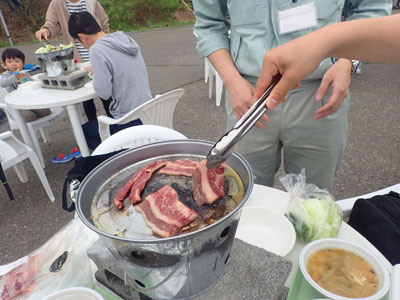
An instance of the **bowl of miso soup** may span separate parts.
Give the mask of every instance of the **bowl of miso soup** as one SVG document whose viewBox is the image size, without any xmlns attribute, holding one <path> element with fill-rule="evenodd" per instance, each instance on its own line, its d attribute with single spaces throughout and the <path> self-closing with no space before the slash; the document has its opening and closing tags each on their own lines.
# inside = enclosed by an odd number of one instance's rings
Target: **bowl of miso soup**
<svg viewBox="0 0 400 300">
<path fill-rule="evenodd" d="M 389 273 L 380 259 L 368 250 L 350 241 L 340 239 L 328 238 L 314 241 L 305 246 L 300 253 L 299 264 L 302 273 L 309 284 L 325 297 L 336 300 L 348 300 L 352 299 L 371 300 L 375 300 L 382 299 L 388 292 L 390 285 L 390 280 Z"/>
</svg>

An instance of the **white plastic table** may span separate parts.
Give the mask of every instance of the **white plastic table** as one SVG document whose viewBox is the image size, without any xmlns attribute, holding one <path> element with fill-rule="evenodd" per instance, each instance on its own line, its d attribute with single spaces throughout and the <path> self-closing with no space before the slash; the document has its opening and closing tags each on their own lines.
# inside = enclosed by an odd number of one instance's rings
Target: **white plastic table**
<svg viewBox="0 0 400 300">
<path fill-rule="evenodd" d="M 42 109 L 58 107 L 66 107 L 70 119 L 73 132 L 77 143 L 83 156 L 89 156 L 90 154 L 88 146 L 81 126 L 83 122 L 78 105 L 82 102 L 96 97 L 92 84 L 86 84 L 86 85 L 75 90 L 48 89 L 40 87 L 29 89 L 20 88 L 6 95 L 5 102 L 9 107 L 15 111 L 16 120 L 20 129 L 24 142 L 34 150 L 33 142 L 27 128 L 25 120 L 20 110 L 23 109 Z"/>
<path fill-rule="evenodd" d="M 245 205 L 246 206 L 255 206 L 268 208 L 282 214 L 286 212 L 289 201 L 289 195 L 287 192 L 264 186 L 255 184 L 251 194 Z M 367 248 L 380 258 L 387 270 L 391 273 L 393 269 L 393 267 L 387 259 L 368 241 L 364 237 L 351 227 L 347 223 L 343 222 L 338 237 L 346 240 L 350 240 Z M 293 279 L 298 267 L 298 260 L 300 252 L 305 245 L 303 242 L 297 239 L 293 249 L 286 256 L 286 258 L 292 261 L 293 265 L 291 272 L 284 286 L 290 287 Z M 98 238 L 97 234 L 92 231 L 81 222 L 71 222 L 66 226 L 78 226 L 77 231 L 81 235 L 86 235 L 88 239 L 92 240 Z M 5 274 L 17 266 L 27 261 L 27 256 L 26 256 L 6 265 L 0 266 L 0 276 Z M 103 289 L 114 295 L 117 299 L 119 298 L 104 286 L 98 283 L 95 284 L 98 285 Z M 56 233 L 53 238 L 59 239 L 63 238 L 60 233 Z M 97 267 L 92 263 L 93 273 L 96 271 Z M 85 259 L 90 260 L 86 255 Z M 45 249 L 49 249 L 47 246 Z"/>
<path fill-rule="evenodd" d="M 283 214 L 287 211 L 290 198 L 288 193 L 283 191 L 265 186 L 255 184 L 252 192 L 249 198 L 245 204 L 245 206 L 255 206 L 268 208 Z M 391 273 L 393 268 L 392 264 L 366 239 L 359 233 L 345 222 L 342 222 L 338 237 L 345 240 L 349 240 L 362 246 L 369 249 L 373 253 L 382 260 L 383 263 L 387 270 Z M 306 244 L 297 238 L 293 248 L 285 257 L 293 262 L 293 266 L 291 272 L 284 286 L 290 287 L 293 279 L 298 268 L 298 261 L 299 255 L 302 249 Z"/>
</svg>

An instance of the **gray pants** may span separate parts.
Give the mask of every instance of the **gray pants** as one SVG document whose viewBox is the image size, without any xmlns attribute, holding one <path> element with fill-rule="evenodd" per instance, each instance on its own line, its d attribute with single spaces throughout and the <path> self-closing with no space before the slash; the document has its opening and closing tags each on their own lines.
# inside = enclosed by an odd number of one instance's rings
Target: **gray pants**
<svg viewBox="0 0 400 300">
<path fill-rule="evenodd" d="M 331 92 L 330 88 L 322 101 L 316 101 L 315 96 L 320 82 L 314 82 L 306 85 L 287 96 L 286 101 L 267 113 L 271 120 L 264 129 L 254 127 L 239 143 L 237 149 L 248 161 L 252 167 L 256 178 L 255 182 L 262 185 L 273 186 L 275 173 L 280 168 L 282 148 L 284 157 L 284 168 L 286 173 L 299 174 L 302 168 L 306 168 L 306 176 L 307 182 L 316 184 L 319 188 L 326 188 L 331 192 L 335 175 L 339 168 L 346 144 L 348 127 L 347 113 L 351 97 L 347 97 L 338 111 L 320 120 L 314 120 L 316 110 L 328 102 Z M 228 93 L 226 93 L 227 128 L 231 129 L 238 120 L 232 109 Z"/>
</svg>

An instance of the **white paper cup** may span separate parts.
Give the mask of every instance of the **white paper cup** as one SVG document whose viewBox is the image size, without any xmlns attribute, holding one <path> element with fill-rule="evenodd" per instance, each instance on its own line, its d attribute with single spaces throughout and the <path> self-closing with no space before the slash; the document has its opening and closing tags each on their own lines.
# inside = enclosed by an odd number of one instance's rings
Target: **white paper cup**
<svg viewBox="0 0 400 300">
<path fill-rule="evenodd" d="M 355 299 L 360 300 L 377 300 L 383 298 L 388 292 L 390 285 L 390 280 L 389 273 L 385 268 L 380 259 L 373 254 L 367 249 L 360 246 L 350 241 L 339 239 L 328 238 L 326 239 L 320 239 L 307 244 L 302 250 L 299 257 L 299 264 L 302 274 L 311 286 L 321 294 L 327 298 L 335 300 L 351 300 Z M 308 273 L 306 269 L 306 265 L 309 258 L 316 251 L 328 248 L 334 248 L 346 250 L 352 252 L 366 260 L 372 267 L 375 271 L 379 281 L 379 287 L 376 293 L 368 297 L 356 298 L 345 297 L 333 293 L 323 288 L 314 281 Z"/>
<path fill-rule="evenodd" d="M 104 299 L 99 293 L 94 290 L 88 288 L 82 287 L 71 287 L 73 288 L 69 288 L 58 291 L 44 298 L 43 300 L 96 300 L 104 300 Z"/>
</svg>

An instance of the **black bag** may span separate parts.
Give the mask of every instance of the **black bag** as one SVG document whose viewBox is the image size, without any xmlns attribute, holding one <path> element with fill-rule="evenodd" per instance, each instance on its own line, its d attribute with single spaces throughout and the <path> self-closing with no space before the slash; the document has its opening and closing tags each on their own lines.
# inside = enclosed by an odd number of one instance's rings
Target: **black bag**
<svg viewBox="0 0 400 300">
<path fill-rule="evenodd" d="M 74 179 L 78 179 L 81 183 L 85 177 L 96 167 L 103 162 L 109 158 L 121 152 L 127 150 L 125 149 L 116 151 L 105 154 L 85 157 L 81 157 L 75 160 L 75 164 L 73 168 L 67 173 L 67 176 L 64 182 L 63 190 L 62 195 L 62 208 L 67 211 L 71 212 L 75 210 L 75 203 L 73 203 L 68 207 L 66 192 L 67 194 L 67 187 L 70 182 Z"/>
<path fill-rule="evenodd" d="M 400 197 L 398 193 L 392 191 L 388 194 L 375 196 L 368 199 L 358 199 L 353 206 L 348 224 L 358 231 L 360 233 L 370 242 L 394 265 L 400 263 Z"/>
</svg>

